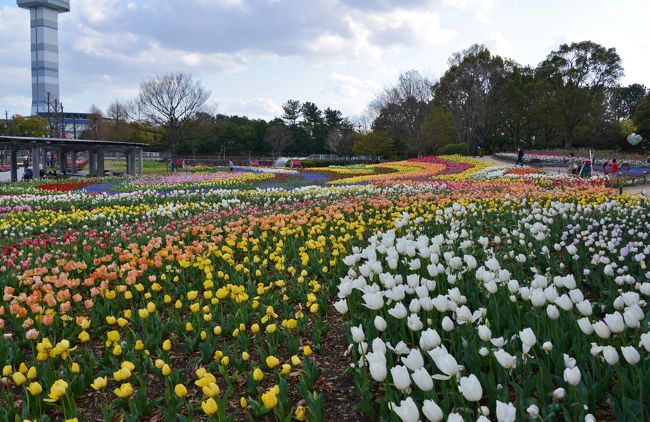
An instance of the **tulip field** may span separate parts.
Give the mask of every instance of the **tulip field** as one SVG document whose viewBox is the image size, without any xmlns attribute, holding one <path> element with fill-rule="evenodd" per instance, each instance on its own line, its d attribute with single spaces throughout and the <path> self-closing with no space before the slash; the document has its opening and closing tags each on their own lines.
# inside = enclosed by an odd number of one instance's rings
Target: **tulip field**
<svg viewBox="0 0 650 422">
<path fill-rule="evenodd" d="M 0 276 L 3 298 L 0 308 L 0 420 L 77 421 L 251 421 L 553 421 L 650 420 L 650 317 L 647 312 L 650 289 L 650 202 L 642 196 L 621 195 L 605 186 L 602 179 L 579 180 L 530 168 L 516 169 L 458 156 L 445 156 L 378 164 L 293 170 L 251 169 L 196 172 L 98 180 L 33 181 L 0 186 Z M 320 181 L 316 186 L 290 186 L 287 181 Z M 93 184 L 107 188 L 99 194 Z"/>
</svg>

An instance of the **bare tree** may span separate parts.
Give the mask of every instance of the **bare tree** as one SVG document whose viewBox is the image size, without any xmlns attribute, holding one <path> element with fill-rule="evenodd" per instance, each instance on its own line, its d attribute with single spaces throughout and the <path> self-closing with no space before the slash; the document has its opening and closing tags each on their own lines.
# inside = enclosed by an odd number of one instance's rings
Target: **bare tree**
<svg viewBox="0 0 650 422">
<path fill-rule="evenodd" d="M 89 110 L 89 119 L 90 123 L 89 128 L 91 135 L 96 141 L 99 137 L 102 131 L 103 123 L 103 118 L 102 111 L 94 103 Z"/>
<path fill-rule="evenodd" d="M 182 125 L 187 119 L 192 117 L 203 108 L 211 93 L 203 88 L 199 81 L 194 81 L 191 75 L 186 73 L 169 73 L 159 75 L 141 84 L 138 99 L 138 106 L 142 114 L 156 124 L 167 127 L 173 162 L 177 157 L 177 148 L 180 136 L 180 130 Z"/>
<path fill-rule="evenodd" d="M 283 122 L 276 119 L 276 121 L 271 122 L 267 129 L 265 139 L 266 142 L 271 145 L 273 157 L 280 156 L 284 149 L 293 142 L 293 138 L 289 129 L 285 126 Z"/>
<path fill-rule="evenodd" d="M 112 125 L 110 137 L 114 140 L 127 140 L 130 136 L 131 129 L 128 124 L 128 121 L 130 117 L 130 108 L 128 103 L 121 102 L 116 100 L 110 104 L 107 110 L 106 116 Z"/>
<path fill-rule="evenodd" d="M 353 124 L 345 118 L 341 125 L 330 130 L 326 140 L 328 149 L 339 156 L 350 157 L 353 153 L 352 149 L 356 136 Z"/>
<path fill-rule="evenodd" d="M 424 76 L 417 71 L 412 70 L 400 75 L 396 85 L 385 88 L 370 105 L 370 111 L 374 115 L 373 128 L 385 131 L 396 141 L 410 151 L 420 153 L 424 153 L 430 146 L 423 128 L 423 123 L 428 109 L 428 105 L 432 98 L 432 83 L 430 79 Z"/>
</svg>

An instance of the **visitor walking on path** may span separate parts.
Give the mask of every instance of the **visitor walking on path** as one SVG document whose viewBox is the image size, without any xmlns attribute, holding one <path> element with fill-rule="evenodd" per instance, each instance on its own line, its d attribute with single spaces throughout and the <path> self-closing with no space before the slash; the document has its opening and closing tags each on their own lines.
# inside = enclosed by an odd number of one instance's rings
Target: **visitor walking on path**
<svg viewBox="0 0 650 422">
<path fill-rule="evenodd" d="M 515 166 L 520 165 L 523 167 L 524 165 L 523 161 L 524 157 L 525 154 L 523 149 L 519 147 L 518 151 L 517 160 Z"/>
</svg>

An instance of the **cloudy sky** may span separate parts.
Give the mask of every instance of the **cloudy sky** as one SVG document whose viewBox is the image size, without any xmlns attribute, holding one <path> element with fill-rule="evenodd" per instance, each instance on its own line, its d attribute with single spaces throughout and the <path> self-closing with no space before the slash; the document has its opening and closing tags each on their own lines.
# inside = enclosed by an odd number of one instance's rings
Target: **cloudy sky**
<svg viewBox="0 0 650 422">
<path fill-rule="evenodd" d="M 625 71 L 624 83 L 640 82 L 650 87 L 650 1 L 646 0 L 315 0 L 71 0 L 72 12 L 59 16 L 60 80 L 62 100 L 67 111 L 87 111 L 92 102 L 105 109 L 113 99 L 128 99 L 136 96 L 140 82 L 153 75 L 168 71 L 189 71 L 212 92 L 211 101 L 220 113 L 269 118 L 281 114 L 280 105 L 288 99 L 316 102 L 320 107 L 340 108 L 346 116 L 359 114 L 382 87 L 395 81 L 399 73 L 413 69 L 436 78 L 444 72 L 449 55 L 474 43 L 483 43 L 496 53 L 513 58 L 523 64 L 536 65 L 561 43 L 589 39 L 616 49 L 622 58 Z M 14 0 L 0 0 L 0 112 L 29 114 L 31 101 L 29 38 L 29 12 L 17 7 Z"/>
</svg>

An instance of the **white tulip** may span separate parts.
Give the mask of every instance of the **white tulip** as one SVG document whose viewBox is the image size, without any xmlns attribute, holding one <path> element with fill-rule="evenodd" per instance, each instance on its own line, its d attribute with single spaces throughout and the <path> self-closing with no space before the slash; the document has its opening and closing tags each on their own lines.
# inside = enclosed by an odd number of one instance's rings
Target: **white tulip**
<svg viewBox="0 0 650 422">
<path fill-rule="evenodd" d="M 487 291 L 491 294 L 495 294 L 497 292 L 498 288 L 498 287 L 495 281 L 493 280 L 483 284 L 485 285 L 484 286 Z"/>
<path fill-rule="evenodd" d="M 342 314 L 342 315 L 347 313 L 348 311 L 348 307 L 346 299 L 342 299 L 334 303 L 334 306 L 338 313 Z"/>
<path fill-rule="evenodd" d="M 422 368 L 424 365 L 424 359 L 421 353 L 417 348 L 413 348 L 407 356 L 401 358 L 402 363 L 409 369 L 412 371 Z"/>
<path fill-rule="evenodd" d="M 452 320 L 447 316 L 446 315 L 443 319 L 442 323 L 442 327 L 445 332 L 449 332 L 453 330 L 454 328 L 454 324 Z"/>
<path fill-rule="evenodd" d="M 488 327 L 484 325 L 480 325 L 478 328 L 478 334 L 482 341 L 488 341 L 490 340 L 492 336 L 491 331 Z"/>
<path fill-rule="evenodd" d="M 607 339 L 611 336 L 611 332 L 610 329 L 606 323 L 602 321 L 598 321 L 598 322 L 592 324 L 593 329 L 600 338 Z"/>
<path fill-rule="evenodd" d="M 569 296 L 565 294 L 563 294 L 563 295 L 555 299 L 555 304 L 565 311 L 569 311 L 573 309 L 573 302 Z"/>
<path fill-rule="evenodd" d="M 539 414 L 539 409 L 537 405 L 531 404 L 526 410 L 529 416 L 534 419 L 535 417 L 536 419 Z"/>
<path fill-rule="evenodd" d="M 566 368 L 563 373 L 564 380 L 570 385 L 574 386 L 580 383 L 581 377 L 581 373 L 578 367 L 575 367 L 571 368 Z"/>
<path fill-rule="evenodd" d="M 577 320 L 578 325 L 582 332 L 587 335 L 591 335 L 594 331 L 594 327 L 590 321 L 587 317 L 584 317 Z"/>
<path fill-rule="evenodd" d="M 402 391 L 405 391 L 409 389 L 411 382 L 408 370 L 405 366 L 400 365 L 396 365 L 390 369 L 392 379 L 394 384 L 396 388 Z"/>
<path fill-rule="evenodd" d="M 645 333 L 641 334 L 640 338 L 639 347 L 643 346 L 647 352 L 650 352 L 650 332 Z"/>
<path fill-rule="evenodd" d="M 399 418 L 404 422 L 419 422 L 419 411 L 417 405 L 410 396 L 407 399 L 400 402 L 400 407 L 391 402 L 391 410 L 396 413 Z"/>
<path fill-rule="evenodd" d="M 418 315 L 414 313 L 414 314 L 409 315 L 407 319 L 407 324 L 408 328 L 412 331 L 418 331 L 422 330 L 424 326 Z"/>
<path fill-rule="evenodd" d="M 596 422 L 596 418 L 591 414 L 587 414 L 585 417 L 584 422 Z"/>
<path fill-rule="evenodd" d="M 420 390 L 427 392 L 433 389 L 433 380 L 431 376 L 425 368 L 421 368 L 413 371 L 412 376 L 411 374 L 413 380 Z"/>
<path fill-rule="evenodd" d="M 566 396 L 566 391 L 565 389 L 560 387 L 553 391 L 553 400 L 556 401 L 563 401 Z"/>
<path fill-rule="evenodd" d="M 422 408 L 422 412 L 427 419 L 431 422 L 438 422 L 442 421 L 444 415 L 441 408 L 432 400 L 424 400 Z"/>
<path fill-rule="evenodd" d="M 384 355 L 386 354 L 386 345 L 384 341 L 380 338 L 378 337 L 373 339 L 372 344 L 372 351 L 375 352 L 380 353 Z"/>
<path fill-rule="evenodd" d="M 577 304 L 583 301 L 584 301 L 584 295 L 581 290 L 577 289 L 574 289 L 569 291 L 569 295 L 572 301 Z"/>
<path fill-rule="evenodd" d="M 413 298 L 410 303 L 408 308 L 411 313 L 417 313 L 419 312 L 421 307 L 419 299 Z M 425 289 L 426 291 L 426 287 L 422 287 Z"/>
<path fill-rule="evenodd" d="M 510 280 L 508 283 L 508 289 L 510 293 L 514 294 L 518 292 L 519 292 L 520 288 L 519 282 L 516 280 Z"/>
<path fill-rule="evenodd" d="M 387 323 L 385 319 L 378 315 L 374 318 L 374 325 L 377 330 L 381 332 L 385 331 L 387 327 Z"/>
<path fill-rule="evenodd" d="M 529 349 L 536 344 L 537 340 L 536 336 L 531 328 L 525 328 L 525 329 L 519 332 L 519 335 L 521 340 L 524 345 L 528 346 Z"/>
<path fill-rule="evenodd" d="M 481 347 L 479 350 L 479 355 L 483 357 L 485 357 L 489 355 L 489 352 L 487 348 L 485 347 Z"/>
<path fill-rule="evenodd" d="M 391 350 L 395 352 L 395 354 L 400 355 L 408 354 L 411 350 L 409 349 L 404 341 L 400 341 L 395 347 L 391 347 L 393 346 L 389 344 L 391 343 L 387 343 L 387 347 L 391 349 Z"/>
<path fill-rule="evenodd" d="M 368 365 L 371 377 L 377 382 L 383 382 L 387 376 L 387 372 L 386 359 L 384 355 L 378 352 L 371 352 L 366 354 L 366 358 L 368 361 Z"/>
<path fill-rule="evenodd" d="M 351 331 L 354 343 L 358 343 L 362 342 L 366 339 L 364 334 L 362 325 L 357 326 L 359 327 L 351 327 Z"/>
<path fill-rule="evenodd" d="M 613 365 L 617 364 L 619 360 L 619 356 L 615 348 L 611 346 L 605 346 L 603 349 L 602 353 L 605 360 L 609 365 Z"/>
<path fill-rule="evenodd" d="M 628 363 L 632 365 L 636 365 L 640 360 L 640 355 L 636 348 L 632 346 L 628 346 L 626 347 L 621 347 L 621 351 L 625 359 Z"/>
<path fill-rule="evenodd" d="M 546 298 L 542 289 L 535 289 L 531 291 L 531 297 L 530 295 L 531 304 L 536 307 L 540 307 L 544 306 L 546 302 Z"/>
<path fill-rule="evenodd" d="M 422 332 L 419 343 L 421 349 L 427 352 L 432 349 L 439 346 L 441 342 L 441 338 L 435 329 L 428 328 L 428 329 Z"/>
<path fill-rule="evenodd" d="M 451 413 L 448 415 L 447 422 L 464 422 L 464 420 L 462 416 L 460 414 L 456 413 Z"/>
<path fill-rule="evenodd" d="M 549 341 L 547 341 L 543 343 L 542 347 L 543 349 L 546 353 L 550 353 L 553 349 L 553 344 Z"/>
<path fill-rule="evenodd" d="M 437 347 L 432 350 L 428 352 L 431 357 L 436 365 L 445 375 L 435 375 L 433 376 L 435 379 L 446 380 L 455 375 L 461 370 L 455 358 L 450 354 L 447 351 L 444 347 Z"/>
<path fill-rule="evenodd" d="M 623 317 L 617 310 L 615 313 L 605 315 L 604 321 L 610 329 L 612 333 L 620 333 L 625 329 L 625 325 Z"/>
<path fill-rule="evenodd" d="M 498 362 L 503 368 L 508 369 L 512 369 L 516 368 L 516 358 L 508 353 L 504 349 L 499 349 L 493 353 Z"/>
<path fill-rule="evenodd" d="M 546 309 L 546 313 L 550 320 L 556 320 L 560 317 L 560 313 L 559 311 L 555 305 L 549 304 Z"/>
<path fill-rule="evenodd" d="M 583 300 L 583 301 L 576 303 L 576 307 L 581 314 L 585 316 L 588 316 L 592 315 L 593 311 L 591 303 L 587 300 Z"/>
<path fill-rule="evenodd" d="M 474 374 L 470 374 L 469 377 L 460 377 L 459 390 L 462 394 L 466 400 L 473 402 L 478 401 L 482 398 L 483 391 L 480 383 L 478 379 Z"/>
<path fill-rule="evenodd" d="M 489 260 L 485 262 L 485 266 L 489 269 L 494 272 L 498 271 L 500 269 L 500 265 L 498 261 L 495 257 L 493 257 L 489 259 Z"/>
<path fill-rule="evenodd" d="M 469 267 L 467 268 L 473 269 L 477 267 L 477 262 L 475 258 L 473 256 L 469 255 L 464 255 L 463 259 L 467 265 Z"/>
<path fill-rule="evenodd" d="M 400 319 L 405 319 L 408 314 L 408 312 L 406 308 L 402 303 L 403 302 L 398 302 L 394 307 L 388 310 L 388 313 L 395 318 Z"/>
<path fill-rule="evenodd" d="M 374 293 L 367 293 L 362 296 L 364 302 L 364 306 L 372 310 L 378 310 L 384 307 L 384 301 L 382 292 L 376 292 Z"/>
<path fill-rule="evenodd" d="M 505 344 L 505 339 L 502 337 L 497 337 L 499 338 L 494 338 L 490 339 L 491 344 L 496 347 L 498 348 L 502 348 Z"/>
<path fill-rule="evenodd" d="M 516 419 L 516 409 L 512 403 L 504 403 L 497 400 L 496 405 L 496 413 L 498 422 L 514 422 Z"/>
</svg>

